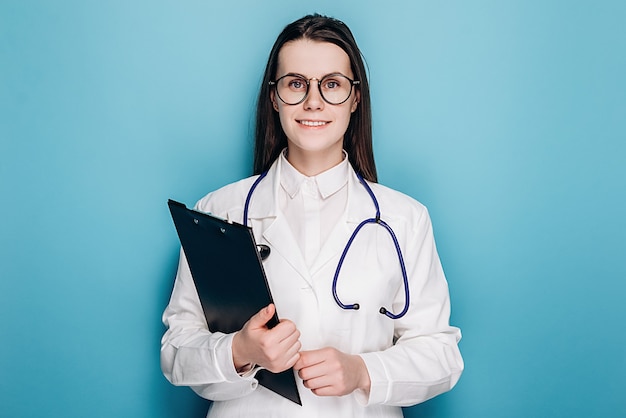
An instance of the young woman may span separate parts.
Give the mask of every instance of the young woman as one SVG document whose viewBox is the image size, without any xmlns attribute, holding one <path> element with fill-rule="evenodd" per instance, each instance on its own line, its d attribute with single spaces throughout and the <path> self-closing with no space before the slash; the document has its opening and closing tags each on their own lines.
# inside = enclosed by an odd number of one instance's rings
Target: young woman
<svg viewBox="0 0 626 418">
<path fill-rule="evenodd" d="M 199 201 L 195 209 L 251 226 L 258 244 L 268 245 L 272 254 L 263 262 L 275 304 L 267 306 L 251 318 L 238 333 L 228 334 L 209 332 L 185 257 L 181 260 L 171 300 L 162 317 L 167 329 L 162 341 L 161 358 L 163 373 L 173 384 L 189 386 L 201 396 L 213 400 L 209 417 L 402 417 L 401 407 L 417 404 L 453 388 L 464 367 L 457 345 L 461 331 L 449 325 L 449 292 L 436 250 L 428 211 L 414 199 L 378 184 L 373 155 L 368 81 L 359 49 L 348 27 L 337 20 L 313 14 L 288 25 L 279 36 L 270 54 L 258 101 L 254 169 L 256 175 L 214 191 Z M 293 367 L 297 375 L 302 407 L 260 386 L 254 376 L 261 367 L 279 373 Z M 270 330 L 265 325 L 276 309 L 282 321 Z"/>
</svg>

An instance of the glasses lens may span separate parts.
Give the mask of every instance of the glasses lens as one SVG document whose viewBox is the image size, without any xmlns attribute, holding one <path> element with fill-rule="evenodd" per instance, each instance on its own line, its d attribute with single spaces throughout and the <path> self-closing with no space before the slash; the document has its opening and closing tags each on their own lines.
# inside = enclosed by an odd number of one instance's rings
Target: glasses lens
<svg viewBox="0 0 626 418">
<path fill-rule="evenodd" d="M 308 89 L 307 80 L 302 77 L 290 75 L 287 75 L 277 80 L 276 88 L 279 98 L 285 103 L 291 105 L 297 104 L 303 101 L 307 93 Z"/>
<path fill-rule="evenodd" d="M 320 91 L 324 100 L 331 104 L 342 104 L 349 98 L 352 90 L 352 81 L 345 76 L 338 74 L 330 75 L 323 78 L 320 82 Z"/>
</svg>

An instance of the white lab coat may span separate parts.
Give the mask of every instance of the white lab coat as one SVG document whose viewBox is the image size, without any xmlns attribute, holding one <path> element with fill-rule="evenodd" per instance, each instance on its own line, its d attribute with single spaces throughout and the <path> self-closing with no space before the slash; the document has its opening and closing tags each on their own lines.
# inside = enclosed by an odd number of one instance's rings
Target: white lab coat
<svg viewBox="0 0 626 418">
<path fill-rule="evenodd" d="M 369 224 L 359 232 L 343 265 L 336 290 L 344 303 L 360 303 L 360 310 L 343 310 L 336 304 L 331 291 L 333 277 L 340 256 L 352 232 L 361 221 L 375 215 L 373 202 L 350 166 L 348 184 L 348 203 L 345 216 L 333 231 L 309 270 L 284 216 L 279 212 L 277 200 L 280 183 L 280 164 L 277 160 L 255 191 L 249 209 L 249 222 L 258 243 L 269 245 L 271 253 L 264 265 L 279 317 L 292 320 L 300 331 L 303 351 L 331 346 L 344 352 L 362 355 L 371 379 L 371 390 L 368 398 L 358 391 L 344 397 L 318 397 L 302 385 L 302 381 L 297 377 L 303 406 L 299 406 L 258 385 L 253 376 L 239 376 L 233 366 L 231 350 L 232 334 L 210 333 L 185 259 L 182 253 L 172 297 L 162 317 L 167 330 L 162 340 L 161 363 L 164 374 L 172 384 L 189 386 L 201 396 L 215 401 L 209 412 L 209 417 L 402 417 L 401 406 L 414 405 L 451 389 L 457 382 L 463 369 L 463 362 L 457 344 L 460 339 L 460 330 L 449 325 L 450 306 L 448 288 L 435 247 L 430 219 L 426 208 L 412 198 L 376 183 L 370 184 L 380 206 L 381 216 L 393 229 L 402 249 L 410 285 L 410 308 L 403 318 L 394 321 L 378 312 L 382 305 L 396 313 L 402 310 L 405 299 L 401 272 L 394 245 L 388 233 L 379 225 Z M 256 176 L 229 185 L 209 194 L 198 202 L 196 209 L 241 223 L 246 195 Z"/>
</svg>

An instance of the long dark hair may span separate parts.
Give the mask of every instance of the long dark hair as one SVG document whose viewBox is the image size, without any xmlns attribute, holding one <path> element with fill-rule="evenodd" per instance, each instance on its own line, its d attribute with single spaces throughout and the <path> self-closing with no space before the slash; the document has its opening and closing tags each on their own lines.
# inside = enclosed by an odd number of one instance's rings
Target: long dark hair
<svg viewBox="0 0 626 418">
<path fill-rule="evenodd" d="M 288 42 L 301 39 L 307 39 L 320 42 L 328 42 L 339 46 L 349 57 L 354 78 L 361 82 L 357 87 L 360 93 L 360 100 L 356 110 L 352 113 L 349 125 L 344 136 L 343 146 L 354 169 L 369 181 L 377 182 L 377 174 L 373 155 L 371 117 L 371 107 L 368 81 L 362 55 L 350 30 L 344 23 L 336 19 L 315 14 L 306 16 L 286 26 L 275 42 L 269 56 L 257 102 L 254 161 L 254 173 L 259 174 L 267 170 L 287 145 L 287 138 L 280 123 L 279 115 L 273 108 L 270 98 L 271 87 L 268 82 L 275 80 L 279 53 L 283 45 Z"/>
</svg>

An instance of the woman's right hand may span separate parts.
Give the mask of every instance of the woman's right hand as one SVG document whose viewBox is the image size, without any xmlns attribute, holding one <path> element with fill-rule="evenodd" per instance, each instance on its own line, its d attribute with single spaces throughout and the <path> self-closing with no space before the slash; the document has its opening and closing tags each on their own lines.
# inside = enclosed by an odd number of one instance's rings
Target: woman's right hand
<svg viewBox="0 0 626 418">
<path fill-rule="evenodd" d="M 283 320 L 271 330 L 266 325 L 274 314 L 275 308 L 274 304 L 270 304 L 249 319 L 241 330 L 234 335 L 232 345 L 233 361 L 236 369 L 240 370 L 250 365 L 256 365 L 261 366 L 274 373 L 278 373 L 288 369 L 294 365 L 299 358 L 299 353 L 301 346 L 299 341 L 300 333 L 293 322 L 288 320 Z"/>
</svg>

